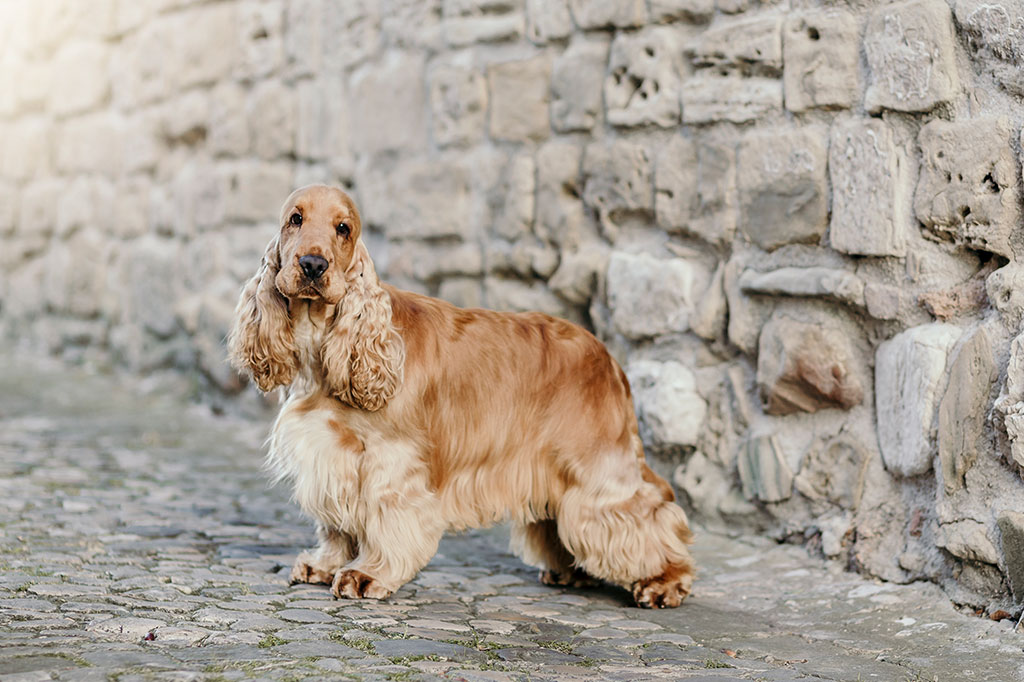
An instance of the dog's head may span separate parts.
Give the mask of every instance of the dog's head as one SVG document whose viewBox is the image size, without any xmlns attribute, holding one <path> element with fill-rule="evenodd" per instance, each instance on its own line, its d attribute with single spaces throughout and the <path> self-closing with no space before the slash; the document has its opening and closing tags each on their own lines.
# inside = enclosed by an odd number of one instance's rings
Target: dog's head
<svg viewBox="0 0 1024 682">
<path fill-rule="evenodd" d="M 371 411 L 381 409 L 398 389 L 403 376 L 404 342 L 392 324 L 391 299 L 379 282 L 370 256 L 360 237 L 362 229 L 359 213 L 351 199 L 340 189 L 315 184 L 295 191 L 283 204 L 280 232 L 270 241 L 258 271 L 244 287 L 236 310 L 235 322 L 227 343 L 233 365 L 251 374 L 261 391 L 292 383 L 301 363 L 292 327 L 293 302 L 308 298 L 335 306 L 320 348 L 319 378 L 328 391 L 349 405 Z"/>
<path fill-rule="evenodd" d="M 333 305 L 337 304 L 345 294 L 347 282 L 353 279 L 353 270 L 359 266 L 361 225 L 360 216 L 351 198 L 339 189 L 322 185 L 311 185 L 297 190 L 288 197 L 281 210 L 278 243 L 280 267 L 275 279 L 276 288 L 287 298 L 318 299 Z"/>
</svg>

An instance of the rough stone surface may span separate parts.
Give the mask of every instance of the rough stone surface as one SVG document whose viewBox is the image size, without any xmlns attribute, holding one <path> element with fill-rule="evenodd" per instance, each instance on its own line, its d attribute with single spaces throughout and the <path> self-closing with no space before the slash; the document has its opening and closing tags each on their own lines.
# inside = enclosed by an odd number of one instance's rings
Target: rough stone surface
<svg viewBox="0 0 1024 682">
<path fill-rule="evenodd" d="M 644 146 L 623 140 L 617 140 L 610 145 L 602 142 L 594 142 L 586 148 L 582 166 L 584 178 L 583 198 L 585 203 L 596 211 L 606 232 L 614 236 L 617 225 L 623 218 L 638 212 L 650 213 L 653 207 L 653 165 L 650 153 Z"/>
<path fill-rule="evenodd" d="M 741 229 L 750 241 L 767 251 L 792 242 L 819 242 L 827 224 L 826 152 L 827 142 L 824 132 L 814 127 L 795 130 L 751 133 L 745 136 L 739 147 L 737 176 L 741 210 Z"/>
<path fill-rule="evenodd" d="M 639 26 L 643 24 L 646 18 L 646 8 L 643 0 L 569 0 L 569 6 L 576 25 L 583 29 L 597 29 L 609 27 L 620 27 L 625 28 Z"/>
<path fill-rule="evenodd" d="M 686 331 L 688 326 L 689 315 L 694 304 L 695 286 L 698 276 L 695 265 L 680 258 L 659 259 L 649 255 L 613 252 L 608 264 L 607 281 L 609 303 L 613 311 L 612 321 L 619 332 L 636 339 L 667 333 Z"/>
<path fill-rule="evenodd" d="M 734 234 L 737 219 L 736 214 L 735 152 L 731 147 L 710 143 L 697 144 L 683 137 L 674 137 L 658 153 L 655 174 L 655 208 L 658 225 L 669 232 L 681 232 L 693 235 L 715 244 L 731 242 Z"/>
<path fill-rule="evenodd" d="M 876 355 L 875 382 L 879 446 L 887 469 L 900 476 L 916 476 L 928 472 L 932 466 L 932 436 L 939 393 L 946 369 L 948 354 L 961 335 L 960 328 L 943 323 L 935 323 L 912 328 L 879 345 Z"/>
<path fill-rule="evenodd" d="M 575 39 L 553 65 L 551 85 L 551 125 L 557 132 L 590 131 L 601 119 L 602 94 L 608 51 L 608 42 L 604 38 L 588 38 Z"/>
<path fill-rule="evenodd" d="M 863 402 L 864 392 L 858 369 L 853 366 L 853 354 L 845 335 L 838 329 L 802 322 L 783 316 L 779 316 L 772 319 L 762 330 L 759 344 L 757 378 L 765 404 L 765 411 L 770 414 L 788 414 L 799 411 L 810 412 L 833 407 L 848 409 Z"/>
<path fill-rule="evenodd" d="M 1001 548 L 1003 563 L 1006 569 L 1012 592 L 1018 602 L 1024 601 L 1024 513 L 1016 512 L 1003 512 L 998 518 L 997 524 L 1001 535 Z"/>
<path fill-rule="evenodd" d="M 430 72 L 430 96 L 434 139 L 439 146 L 467 145 L 479 142 L 483 137 L 486 129 L 487 99 L 486 83 L 483 74 L 474 68 L 455 65 L 441 65 Z"/>
<path fill-rule="evenodd" d="M 1011 130 L 1007 119 L 984 119 L 952 123 L 936 120 L 923 127 L 918 138 L 925 158 L 914 199 L 914 206 L 918 219 L 936 234 L 973 248 L 1006 256 L 1012 256 L 1011 234 L 1019 222 L 1020 179 L 1012 148 Z"/>
<path fill-rule="evenodd" d="M 681 59 L 674 29 L 669 27 L 653 27 L 633 34 L 621 33 L 612 41 L 607 75 L 604 86 L 604 98 L 609 123 L 616 126 L 636 126 L 651 124 L 663 127 L 671 127 L 679 122 L 680 112 Z"/>
<path fill-rule="evenodd" d="M 958 94 L 959 86 L 954 50 L 955 42 L 953 22 L 949 6 L 941 0 L 912 0 L 878 7 L 870 15 L 865 31 L 864 45 L 869 73 L 864 105 L 871 113 L 886 109 L 909 112 L 929 111 L 937 105 L 951 101 Z"/>
<path fill-rule="evenodd" d="M 671 446 L 691 446 L 696 445 L 705 417 L 707 406 L 705 400 L 698 394 L 694 375 L 688 368 L 677 362 L 658 363 L 653 361 L 637 360 L 630 363 L 626 370 L 642 425 L 650 435 L 645 441 Z"/>
<path fill-rule="evenodd" d="M 865 288 L 864 282 L 856 275 L 847 271 L 821 267 L 787 267 L 763 273 L 759 273 L 753 270 L 746 270 L 739 276 L 738 285 L 744 292 L 767 295 L 802 297 L 823 297 L 861 307 L 865 304 L 864 292 Z"/>
<path fill-rule="evenodd" d="M 682 93 L 683 122 L 689 124 L 706 124 L 722 121 L 734 123 L 744 123 L 764 117 L 781 110 L 783 101 L 782 85 L 780 81 L 766 78 L 708 75 L 709 70 L 703 70 L 687 81 Z"/>
<path fill-rule="evenodd" d="M 856 104 L 859 87 L 859 28 L 856 16 L 845 10 L 831 9 L 806 12 L 787 18 L 783 34 L 785 105 L 789 111 L 801 112 L 813 108 L 848 108 Z"/>
<path fill-rule="evenodd" d="M 1003 0 L 996 2 L 985 0 L 958 0 L 954 6 L 956 20 L 968 37 L 967 43 L 973 54 L 975 63 L 981 64 L 1003 88 L 1016 95 L 1024 95 L 1024 76 L 1019 68 L 1019 56 L 1024 53 L 1024 4 L 1019 0 Z"/>
<path fill-rule="evenodd" d="M 831 247 L 843 253 L 874 256 L 904 256 L 911 229 L 910 213 L 912 172 L 909 161 L 903 151 L 895 145 L 891 128 L 881 120 L 851 119 L 834 124 L 830 135 L 829 168 L 832 190 L 832 208 L 829 237 Z"/>
<path fill-rule="evenodd" d="M 757 436 L 750 439 L 746 447 L 740 451 L 738 459 L 738 468 L 744 494 L 747 499 L 755 499 L 769 503 L 783 502 L 791 497 L 793 485 L 794 475 L 775 436 Z"/>
<path fill-rule="evenodd" d="M 961 346 L 951 365 L 949 382 L 939 407 L 938 420 L 938 449 L 945 489 L 949 495 L 963 487 L 966 474 L 978 458 L 980 441 L 984 427 L 990 390 L 996 377 L 995 362 L 992 354 L 991 341 L 984 328 L 980 328 Z"/>
<path fill-rule="evenodd" d="M 426 123 L 421 114 L 426 98 L 422 77 L 424 66 L 422 57 L 414 55 L 394 54 L 379 64 L 368 65 L 355 72 L 350 84 L 353 126 L 361 133 L 353 138 L 357 151 L 372 153 L 393 150 L 422 148 L 426 141 Z"/>
<path fill-rule="evenodd" d="M 551 64 L 549 59 L 542 55 L 528 60 L 506 62 L 492 65 L 486 69 L 491 106 L 489 131 L 492 137 L 503 140 L 516 141 L 542 140 L 549 135 L 548 111 L 550 98 L 550 80 Z"/>
</svg>

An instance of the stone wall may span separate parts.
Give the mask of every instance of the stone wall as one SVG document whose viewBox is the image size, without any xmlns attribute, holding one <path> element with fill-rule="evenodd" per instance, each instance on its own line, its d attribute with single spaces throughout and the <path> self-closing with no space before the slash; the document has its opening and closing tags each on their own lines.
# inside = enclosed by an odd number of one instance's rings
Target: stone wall
<svg viewBox="0 0 1024 682">
<path fill-rule="evenodd" d="M 992 608 L 1024 597 L 1024 336 L 1017 337 L 1024 311 L 1020 152 L 1024 4 L 1019 0 L 912 0 L 900 3 L 724 0 L 223 0 L 0 0 L 0 324 L 11 341 L 86 360 L 110 359 L 140 372 L 173 366 L 194 373 L 205 396 L 242 390 L 223 360 L 222 341 L 240 282 L 255 268 L 283 199 L 294 186 L 314 181 L 344 184 L 360 202 L 377 266 L 391 282 L 467 305 L 542 310 L 587 324 L 611 347 L 631 377 L 649 451 L 696 515 L 712 528 L 759 531 L 802 542 L 859 570 L 894 581 L 937 580 L 960 602 Z"/>
</svg>

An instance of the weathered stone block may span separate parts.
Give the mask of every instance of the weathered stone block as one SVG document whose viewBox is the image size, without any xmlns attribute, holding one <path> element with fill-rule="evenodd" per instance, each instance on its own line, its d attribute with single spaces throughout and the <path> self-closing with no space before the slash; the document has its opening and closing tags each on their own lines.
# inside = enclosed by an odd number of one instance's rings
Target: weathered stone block
<svg viewBox="0 0 1024 682">
<path fill-rule="evenodd" d="M 655 174 L 655 209 L 658 225 L 669 232 L 684 232 L 701 238 L 711 243 L 725 243 L 731 241 L 736 225 L 737 198 L 734 147 L 706 141 L 695 143 L 689 139 L 679 136 L 672 138 L 659 154 Z"/>
<path fill-rule="evenodd" d="M 697 391 L 696 380 L 691 370 L 676 361 L 662 362 L 642 360 L 634 360 L 627 366 L 626 370 L 641 422 L 641 433 L 648 431 L 653 444 L 663 446 L 696 446 L 707 410 L 707 404 Z"/>
<path fill-rule="evenodd" d="M 120 169 L 124 152 L 123 121 L 117 116 L 104 112 L 68 119 L 56 134 L 56 167 L 63 172 L 115 172 Z"/>
<path fill-rule="evenodd" d="M 17 222 L 19 191 L 16 190 L 14 184 L 6 182 L 0 182 L 0 235 L 9 235 L 13 233 Z"/>
<path fill-rule="evenodd" d="M 708 341 L 714 341 L 724 338 L 725 334 L 728 309 L 724 286 L 725 262 L 719 262 L 718 266 L 713 274 L 707 287 L 698 299 L 694 312 L 690 319 L 690 326 L 696 335 Z"/>
<path fill-rule="evenodd" d="M 297 101 L 295 105 L 295 154 L 301 158 L 330 161 L 340 165 L 346 163 L 351 158 L 348 118 L 349 109 L 342 82 L 334 77 L 300 81 L 296 86 Z"/>
<path fill-rule="evenodd" d="M 807 12 L 788 18 L 785 25 L 783 42 L 785 103 L 787 109 L 798 112 L 813 108 L 848 108 L 855 104 L 860 92 L 858 63 L 859 57 L 858 23 L 855 15 L 844 10 L 831 9 Z"/>
<path fill-rule="evenodd" d="M 634 33 L 619 33 L 611 45 L 608 75 L 605 80 L 604 95 L 608 121 L 613 125 L 630 127 L 651 124 L 669 128 L 680 121 L 680 90 L 682 66 L 674 27 L 653 27 Z"/>
<path fill-rule="evenodd" d="M 695 22 L 704 22 L 709 20 L 714 11 L 714 0 L 650 0 L 650 23 L 669 23 L 680 19 Z"/>
<path fill-rule="evenodd" d="M 743 123 L 761 118 L 772 113 L 781 111 L 783 100 L 782 84 L 779 80 L 768 78 L 708 75 L 711 70 L 703 70 L 688 80 L 682 88 L 682 121 L 688 124 L 703 124 L 724 121 L 735 123 Z"/>
<path fill-rule="evenodd" d="M 969 519 L 959 521 L 941 524 L 936 535 L 936 545 L 945 549 L 953 555 L 964 559 L 991 564 L 998 564 L 999 553 L 989 536 L 985 525 L 977 521 Z"/>
<path fill-rule="evenodd" d="M 914 199 L 914 208 L 919 220 L 934 232 L 973 248 L 1012 257 L 1010 238 L 1020 219 L 1019 200 L 1019 177 L 1012 147 L 1011 129 L 1007 119 L 982 119 L 961 122 L 931 121 L 922 128 L 919 138 L 924 157 L 920 177 Z"/>
<path fill-rule="evenodd" d="M 425 48 L 431 50 L 438 50 L 442 47 L 441 26 L 441 0 L 387 0 L 386 9 L 381 14 L 381 28 L 383 40 L 387 43 L 405 47 Z"/>
<path fill-rule="evenodd" d="M 619 218 L 632 212 L 650 212 L 653 208 L 653 170 L 650 155 L 644 147 L 638 144 L 619 139 L 609 146 L 602 142 L 594 142 L 586 148 L 583 163 L 584 185 L 583 199 L 585 203 L 596 211 L 606 232 L 614 235 Z"/>
<path fill-rule="evenodd" d="M 985 284 L 988 299 L 1000 314 L 1002 318 L 1009 328 L 1014 329 L 1019 328 L 1024 318 L 1024 268 L 1013 260 L 987 277 Z"/>
<path fill-rule="evenodd" d="M 374 211 L 381 212 L 377 221 L 384 229 L 388 237 L 393 239 L 455 237 L 470 238 L 476 227 L 472 219 L 472 203 L 470 195 L 472 175 L 463 164 L 447 159 L 420 159 L 403 163 L 385 175 L 379 185 L 371 186 L 365 183 L 359 190 L 364 196 L 363 203 L 373 216 Z"/>
<path fill-rule="evenodd" d="M 247 108 L 253 150 L 261 159 L 272 160 L 294 153 L 295 145 L 296 96 L 294 91 L 279 80 L 268 79 L 256 86 L 249 94 Z"/>
<path fill-rule="evenodd" d="M 463 46 L 478 42 L 493 42 L 516 39 L 523 33 L 524 15 L 518 3 L 511 3 L 506 0 L 442 0 L 442 28 L 447 42 L 454 46 Z"/>
<path fill-rule="evenodd" d="M 580 305 L 588 303 L 597 290 L 598 285 L 607 269 L 609 255 L 607 249 L 597 245 L 591 245 L 576 251 L 562 252 L 559 264 L 548 283 L 554 292 L 571 303 Z"/>
<path fill-rule="evenodd" d="M 898 476 L 914 476 L 926 473 L 932 466 L 931 441 L 941 379 L 944 375 L 948 354 L 961 335 L 961 329 L 945 323 L 935 323 L 909 329 L 882 343 L 876 352 L 875 385 L 879 445 L 885 467 Z"/>
<path fill-rule="evenodd" d="M 440 146 L 475 144 L 482 140 L 485 132 L 487 108 L 487 90 L 485 78 L 480 71 L 471 67 L 444 64 L 430 69 L 429 86 L 434 140 Z"/>
<path fill-rule="evenodd" d="M 977 459 L 979 441 L 984 429 L 990 390 L 996 378 L 996 370 L 989 337 L 984 328 L 980 328 L 962 345 L 951 366 L 949 382 L 939 407 L 938 428 L 938 446 L 945 490 L 949 495 L 963 487 L 965 475 Z"/>
<path fill-rule="evenodd" d="M 386 7 L 377 0 L 347 0 L 343 3 L 323 2 L 323 19 L 319 27 L 323 68 L 317 69 L 321 73 L 326 70 L 348 68 L 374 57 L 380 51 L 383 40 L 381 34 L 382 14 L 394 11 L 394 7 Z M 426 32 L 426 27 L 421 24 L 419 28 Z M 431 4 L 424 2 L 424 6 Z"/>
<path fill-rule="evenodd" d="M 477 308 L 483 306 L 483 288 L 480 279 L 476 277 L 470 278 L 457 277 L 445 279 L 438 288 L 438 297 L 460 307 L 467 308 Z"/>
<path fill-rule="evenodd" d="M 732 69 L 746 75 L 769 76 L 781 76 L 783 58 L 781 32 L 783 19 L 777 15 L 725 21 L 703 32 L 686 47 L 686 52 L 694 66 L 698 68 Z"/>
<path fill-rule="evenodd" d="M 54 66 L 48 100 L 48 109 L 58 116 L 68 115 L 87 111 L 103 104 L 110 91 L 110 82 L 107 70 L 109 51 L 106 46 L 95 42 L 74 42 L 63 47 L 54 58 Z"/>
<path fill-rule="evenodd" d="M 877 7 L 869 17 L 865 32 L 864 47 L 870 72 L 863 106 L 873 113 L 885 109 L 909 112 L 929 111 L 938 104 L 951 101 L 960 90 L 956 67 L 954 27 L 949 6 L 941 0 L 911 0 Z"/>
<path fill-rule="evenodd" d="M 209 106 L 209 122 L 207 128 L 207 145 L 212 153 L 236 156 L 245 154 L 249 148 L 250 135 L 245 106 L 245 90 L 237 84 L 229 82 L 219 84 L 211 91 Z"/>
<path fill-rule="evenodd" d="M 52 131 L 49 124 L 41 118 L 25 117 L 12 124 L 0 124 L 0 176 L 14 180 L 24 180 L 43 176 L 51 171 L 51 143 Z M 61 139 L 62 135 L 58 140 L 58 154 Z M 73 125 L 68 122 L 63 129 Z"/>
<path fill-rule="evenodd" d="M 974 56 L 973 63 L 991 73 L 1000 85 L 1013 94 L 1024 95 L 1024 72 L 1020 68 L 1020 59 L 1024 52 L 1024 27 L 1021 20 L 1024 15 L 1024 0 L 957 0 L 954 7 L 955 15 L 961 30 L 967 37 L 967 44 Z"/>
<path fill-rule="evenodd" d="M 551 63 L 549 57 L 541 55 L 530 59 L 493 64 L 487 68 L 487 75 L 491 105 L 490 120 L 490 133 L 492 138 L 516 142 L 537 141 L 547 138 L 550 132 L 548 110 L 550 98 L 550 81 Z"/>
<path fill-rule="evenodd" d="M 57 202 L 56 223 L 56 235 L 65 237 L 78 230 L 102 225 L 108 227 L 113 218 L 109 214 L 111 205 L 118 205 L 120 211 L 121 197 L 116 197 L 113 184 L 104 177 L 79 176 L 65 185 L 63 191 L 53 198 Z"/>
<path fill-rule="evenodd" d="M 772 296 L 817 297 L 827 298 L 861 307 L 865 305 L 864 293 L 865 287 L 864 281 L 856 275 L 844 270 L 825 267 L 784 267 L 762 273 L 752 270 L 746 270 L 739 276 L 739 287 L 745 292 Z"/>
<path fill-rule="evenodd" d="M 484 287 L 486 307 L 497 310 L 518 312 L 529 311 L 537 311 L 563 318 L 568 316 L 568 311 L 565 305 L 540 282 L 527 283 L 520 280 L 495 277 L 487 277 L 484 282 Z"/>
<path fill-rule="evenodd" d="M 238 54 L 235 73 L 241 79 L 258 79 L 278 71 L 284 62 L 284 4 L 272 1 L 239 3 L 237 27 Z"/>
<path fill-rule="evenodd" d="M 587 223 L 582 198 L 583 187 L 580 168 L 582 151 L 577 145 L 559 140 L 550 142 L 542 146 L 537 152 L 536 218 L 534 230 L 538 237 L 566 249 L 578 247 L 585 240 Z"/>
<path fill-rule="evenodd" d="M 824 233 L 827 222 L 826 151 L 826 132 L 815 125 L 799 129 L 761 131 L 748 134 L 741 141 L 738 154 L 737 175 L 741 209 L 741 227 L 745 235 L 761 249 L 772 250 L 784 244 L 798 242 L 818 242 Z"/>
<path fill-rule="evenodd" d="M 744 495 L 748 500 L 757 499 L 767 503 L 783 502 L 792 496 L 794 475 L 775 436 L 758 436 L 750 439 L 745 447 L 740 451 L 737 462 Z"/>
<path fill-rule="evenodd" d="M 527 16 L 526 31 L 526 37 L 534 43 L 543 44 L 553 40 L 558 40 L 568 37 L 572 32 L 572 19 L 569 11 L 568 0 L 526 0 L 526 12 Z"/>
<path fill-rule="evenodd" d="M 293 172 L 289 163 L 270 163 L 254 161 L 245 161 L 222 168 L 228 190 L 225 209 L 225 218 L 253 222 L 265 221 L 276 223 L 279 217 L 280 204 L 292 191 Z"/>
<path fill-rule="evenodd" d="M 815 448 L 808 453 L 794 482 L 797 490 L 806 497 L 814 501 L 825 500 L 846 509 L 857 509 L 864 489 L 866 471 L 869 459 L 866 452 L 855 443 L 840 439 L 836 439 L 819 448 Z"/>
<path fill-rule="evenodd" d="M 695 303 L 696 285 L 701 273 L 691 262 L 678 258 L 661 259 L 645 254 L 633 254 L 616 251 L 611 255 L 607 275 L 607 295 L 612 321 L 619 332 L 630 338 L 638 339 L 687 330 L 689 326 L 689 317 Z"/>
<path fill-rule="evenodd" d="M 536 165 L 532 157 L 524 154 L 513 158 L 505 172 L 503 186 L 505 190 L 503 199 L 497 213 L 494 224 L 495 234 L 509 241 L 514 241 L 530 233 L 534 217 L 534 203 L 536 184 Z"/>
<path fill-rule="evenodd" d="M 173 26 L 172 33 L 175 48 L 161 56 L 165 61 L 163 73 L 169 76 L 176 87 L 185 87 L 216 82 L 230 76 L 237 62 L 238 55 L 237 34 L 237 7 L 235 3 L 216 3 L 184 10 L 165 19 Z"/>
<path fill-rule="evenodd" d="M 377 63 L 360 68 L 352 76 L 349 99 L 353 144 L 357 152 L 372 153 L 396 150 L 408 151 L 422 149 L 426 144 L 426 121 L 423 115 L 425 100 L 423 82 L 424 64 L 422 56 L 393 52 Z"/>
<path fill-rule="evenodd" d="M 1005 511 L 998 516 L 997 523 L 1001 537 L 1001 550 L 1003 565 L 1015 599 L 1018 603 L 1024 601 L 1024 514 L 1013 511 Z"/>
<path fill-rule="evenodd" d="M 864 393 L 858 370 L 846 334 L 837 328 L 801 322 L 785 316 L 775 316 L 761 331 L 758 355 L 757 379 L 767 414 L 789 414 L 800 411 L 812 413 L 825 408 L 849 409 L 862 402 Z"/>
<path fill-rule="evenodd" d="M 570 10 L 577 26 L 583 29 L 595 29 L 611 27 L 626 28 L 640 26 L 646 21 L 646 8 L 643 0 L 569 0 Z"/>
<path fill-rule="evenodd" d="M 604 81 L 605 69 L 608 52 L 608 41 L 603 37 L 592 38 L 580 37 L 573 41 L 566 50 L 554 62 L 551 85 L 552 98 L 551 109 L 551 125 L 557 132 L 590 131 L 600 118 L 602 85 Z"/>
<path fill-rule="evenodd" d="M 102 234 L 94 227 L 80 232 L 60 243 L 48 254 L 50 269 L 47 278 L 47 303 L 53 310 L 83 317 L 92 317 L 99 314 L 108 276 L 106 257 L 108 245 Z M 149 302 L 152 308 L 155 302 Z"/>
<path fill-rule="evenodd" d="M 911 232 L 910 209 L 912 170 L 903 151 L 895 145 L 891 128 L 884 121 L 877 119 L 850 119 L 834 123 L 830 136 L 829 165 L 833 196 L 829 240 L 834 249 L 848 254 L 879 256 L 905 256 L 908 236 Z"/>
</svg>

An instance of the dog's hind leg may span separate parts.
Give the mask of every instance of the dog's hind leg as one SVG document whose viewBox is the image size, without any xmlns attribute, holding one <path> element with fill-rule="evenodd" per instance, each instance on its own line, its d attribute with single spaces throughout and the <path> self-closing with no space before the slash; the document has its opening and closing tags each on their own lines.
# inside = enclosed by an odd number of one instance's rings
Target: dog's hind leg
<svg viewBox="0 0 1024 682">
<path fill-rule="evenodd" d="M 539 580 L 546 585 L 582 587 L 595 585 L 598 581 L 575 565 L 575 558 L 565 547 L 559 537 L 556 522 L 549 519 L 527 523 L 516 523 L 512 525 L 510 546 L 512 551 L 526 563 L 540 569 Z"/>
<path fill-rule="evenodd" d="M 677 607 L 690 592 L 696 568 L 687 547 L 692 540 L 685 513 L 674 501 L 670 486 L 633 455 L 619 455 L 607 456 L 600 466 L 590 468 L 575 486 L 566 491 L 561 503 L 558 518 L 558 533 L 563 543 L 576 558 L 579 566 L 591 575 L 620 585 L 631 590 L 638 606 L 650 608 Z"/>
<path fill-rule="evenodd" d="M 352 535 L 318 524 L 317 529 L 319 545 L 316 549 L 301 552 L 296 559 L 291 572 L 291 583 L 331 584 L 336 573 L 357 554 L 356 543 Z"/>
</svg>

